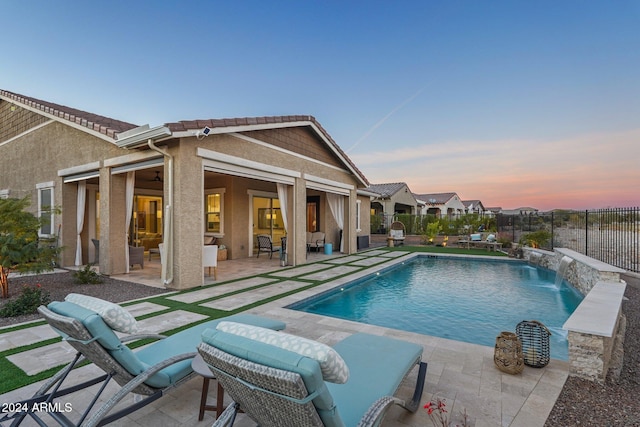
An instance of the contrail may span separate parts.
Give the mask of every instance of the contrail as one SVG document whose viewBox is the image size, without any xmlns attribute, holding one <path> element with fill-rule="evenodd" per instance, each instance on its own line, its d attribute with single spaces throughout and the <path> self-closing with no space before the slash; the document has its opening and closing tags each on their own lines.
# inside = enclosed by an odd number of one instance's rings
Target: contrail
<svg viewBox="0 0 640 427">
<path fill-rule="evenodd" d="M 411 96 L 404 101 L 399 105 L 392 110 L 372 127 L 347 150 L 344 151 L 347 153 L 349 152 L 358 145 L 364 140 L 386 121 L 396 112 L 402 108 L 409 103 L 419 95 L 427 88 L 424 86 Z"/>
</svg>

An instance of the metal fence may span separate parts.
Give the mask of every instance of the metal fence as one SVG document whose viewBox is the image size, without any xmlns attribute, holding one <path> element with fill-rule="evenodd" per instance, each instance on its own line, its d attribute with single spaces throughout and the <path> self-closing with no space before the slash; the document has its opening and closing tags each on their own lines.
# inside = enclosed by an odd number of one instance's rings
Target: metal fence
<svg viewBox="0 0 640 427">
<path fill-rule="evenodd" d="M 524 237 L 537 233 L 543 237 L 546 233 L 550 237 L 541 244 L 541 248 L 550 249 L 557 247 L 565 247 L 590 257 L 629 271 L 640 272 L 640 207 L 631 208 L 614 208 L 579 211 L 558 211 L 542 214 L 537 213 L 518 215 L 497 215 L 497 222 L 498 232 L 502 234 L 511 234 L 512 241 L 518 242 Z"/>
<path fill-rule="evenodd" d="M 551 250 L 555 247 L 565 247 L 617 267 L 634 272 L 640 272 L 640 206 L 632 208 L 613 208 L 581 211 L 557 210 L 549 213 L 527 212 L 517 215 L 497 214 L 495 218 L 477 217 L 478 221 L 497 231 L 499 241 L 520 243 L 522 239 L 532 239 L 542 248 Z M 386 234 L 392 222 L 397 220 L 404 223 L 407 234 L 422 234 L 427 223 L 443 219 L 430 215 L 408 215 L 404 214 L 388 215 L 379 214 L 371 216 L 371 234 Z M 473 215 L 465 215 L 461 217 L 446 220 L 446 228 L 442 232 L 446 234 L 464 234 L 466 230 L 474 230 L 478 223 L 473 221 Z"/>
</svg>

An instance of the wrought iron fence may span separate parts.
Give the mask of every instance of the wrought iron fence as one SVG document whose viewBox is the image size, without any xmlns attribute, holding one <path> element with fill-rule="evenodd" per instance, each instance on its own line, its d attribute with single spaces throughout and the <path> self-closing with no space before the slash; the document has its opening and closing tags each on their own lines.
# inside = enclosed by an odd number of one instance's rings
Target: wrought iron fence
<svg viewBox="0 0 640 427">
<path fill-rule="evenodd" d="M 556 211 L 542 214 L 537 213 L 518 215 L 498 215 L 497 220 L 498 232 L 504 234 L 511 234 L 513 242 L 520 242 L 530 236 L 546 238 L 539 242 L 541 248 L 550 249 L 557 247 L 565 247 L 590 257 L 629 271 L 640 272 L 640 207 L 631 208 L 614 208 L 579 211 Z"/>
<path fill-rule="evenodd" d="M 631 208 L 613 208 L 581 211 L 557 210 L 549 213 L 527 212 L 517 215 L 498 214 L 495 218 L 480 217 L 472 215 L 465 215 L 454 218 L 438 218 L 432 215 L 416 215 L 400 214 L 390 215 L 378 214 L 371 217 L 371 234 L 387 234 L 392 221 L 402 221 L 408 234 L 423 234 L 427 224 L 433 221 L 442 221 L 447 229 L 441 231 L 446 234 L 456 233 L 464 234 L 466 230 L 474 230 L 479 221 L 497 231 L 499 241 L 520 243 L 524 241 L 551 251 L 555 247 L 565 247 L 609 264 L 629 271 L 640 272 L 640 206 Z"/>
</svg>

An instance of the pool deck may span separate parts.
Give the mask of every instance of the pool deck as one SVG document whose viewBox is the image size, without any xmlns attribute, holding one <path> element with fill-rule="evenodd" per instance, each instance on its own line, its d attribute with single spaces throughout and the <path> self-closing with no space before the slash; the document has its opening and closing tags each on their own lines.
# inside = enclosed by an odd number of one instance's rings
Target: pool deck
<svg viewBox="0 0 640 427">
<path fill-rule="evenodd" d="M 164 297 L 176 301 L 230 311 L 308 284 L 308 280 L 327 280 L 323 284 L 254 308 L 248 312 L 283 320 L 287 325 L 286 332 L 317 340 L 330 345 L 355 332 L 364 332 L 408 340 L 424 346 L 423 360 L 428 362 L 427 378 L 422 403 L 426 403 L 434 394 L 446 399 L 453 420 L 460 422 L 458 415 L 464 408 L 474 426 L 513 426 L 530 427 L 543 426 L 568 376 L 568 362 L 553 360 L 543 369 L 525 368 L 523 374 L 511 375 L 499 371 L 493 364 L 493 348 L 306 313 L 285 308 L 289 304 L 405 261 L 413 255 L 408 252 L 375 249 L 348 256 L 310 255 L 308 264 L 292 268 L 280 268 L 277 260 L 253 259 L 223 262 L 219 267 L 220 286 L 208 287 L 184 294 L 170 293 Z M 212 412 L 207 412 L 202 423 L 197 420 L 202 379 L 196 378 L 159 400 L 111 425 L 134 426 L 209 426 L 213 420 Z M 6 358 L 30 374 L 67 362 L 72 356 L 72 349 L 65 342 L 18 353 Z M 0 352 L 45 340 L 55 336 L 50 326 L 44 325 L 4 334 L 0 331 Z M 181 310 L 140 320 L 141 330 L 159 332 L 199 320 L 199 314 Z M 381 425 L 388 427 L 425 426 L 432 425 L 424 409 L 412 415 L 400 408 L 392 408 Z M 153 277 L 155 259 L 143 270 L 135 270 L 121 279 L 155 285 Z M 0 396 L 0 403 L 14 402 L 29 397 L 40 385 L 33 384 Z M 148 302 L 141 301 L 127 308 L 137 317 L 164 309 Z M 398 397 L 410 398 L 417 373 L 415 368 L 401 386 Z M 94 375 L 99 371 L 92 364 L 74 371 L 76 381 Z M 87 399 L 85 392 L 78 396 L 72 395 L 66 400 L 79 410 Z M 239 427 L 255 425 L 242 413 L 234 424 Z M 226 296 L 232 292 L 263 284 L 261 288 Z M 210 387 L 210 401 L 215 400 L 215 387 Z"/>
</svg>

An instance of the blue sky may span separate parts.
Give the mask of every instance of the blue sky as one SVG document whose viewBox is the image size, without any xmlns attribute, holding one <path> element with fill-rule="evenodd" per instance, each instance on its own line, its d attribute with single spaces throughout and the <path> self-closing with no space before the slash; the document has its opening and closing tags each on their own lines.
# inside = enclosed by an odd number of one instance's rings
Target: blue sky
<svg viewBox="0 0 640 427">
<path fill-rule="evenodd" d="M 404 181 L 417 193 L 456 192 L 464 199 L 481 199 L 485 206 L 555 208 L 587 208 L 640 205 L 640 1 L 270 1 L 117 1 L 27 1 L 0 3 L 0 14 L 4 17 L 0 88 L 133 123 L 157 125 L 180 120 L 271 115 L 313 114 L 373 183 Z"/>
</svg>

